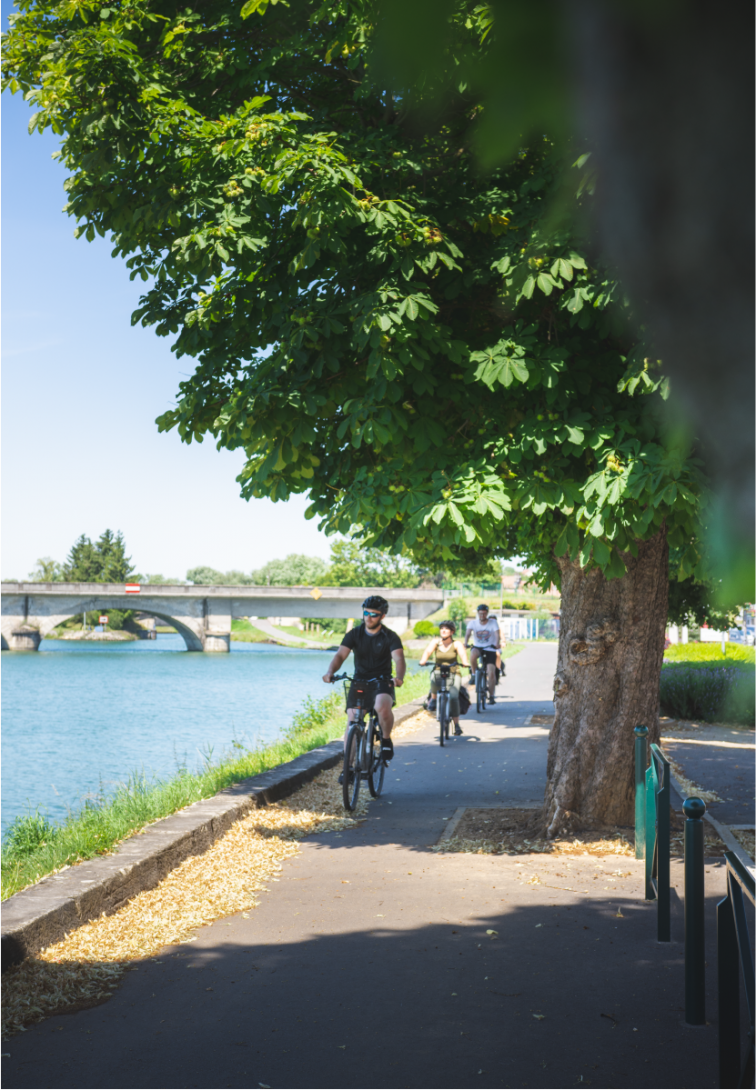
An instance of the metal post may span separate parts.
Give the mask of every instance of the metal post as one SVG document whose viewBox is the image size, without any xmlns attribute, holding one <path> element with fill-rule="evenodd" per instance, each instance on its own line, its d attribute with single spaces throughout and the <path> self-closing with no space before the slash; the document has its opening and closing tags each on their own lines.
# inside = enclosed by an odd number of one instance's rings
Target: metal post
<svg viewBox="0 0 756 1090">
<path fill-rule="evenodd" d="M 647 756 L 647 744 L 648 728 L 639 724 L 634 730 L 635 740 L 635 855 L 638 860 L 645 857 L 645 825 L 646 807 L 645 792 Z"/>
<path fill-rule="evenodd" d="M 731 892 L 728 888 L 728 896 L 717 904 L 717 956 L 719 1043 L 719 1086 L 723 1088 L 737 1087 L 740 1082 L 740 1065 L 741 1055 L 738 947 Z"/>
<path fill-rule="evenodd" d="M 685 938 L 685 1019 L 689 1025 L 705 1025 L 705 943 L 704 920 L 704 836 L 703 817 L 706 811 L 705 803 L 701 799 L 694 797 L 684 800 L 683 809 L 686 818 L 684 832 L 685 899 L 684 904 Z"/>
</svg>

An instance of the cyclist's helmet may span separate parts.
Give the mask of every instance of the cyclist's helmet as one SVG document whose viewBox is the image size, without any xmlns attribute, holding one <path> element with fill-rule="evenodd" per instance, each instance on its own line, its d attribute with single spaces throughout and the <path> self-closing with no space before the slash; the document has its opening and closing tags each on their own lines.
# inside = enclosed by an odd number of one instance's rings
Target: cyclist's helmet
<svg viewBox="0 0 756 1090">
<path fill-rule="evenodd" d="M 477 611 L 479 611 L 484 610 L 489 611 L 489 607 L 486 603 L 482 603 L 477 606 Z"/>
<path fill-rule="evenodd" d="M 362 604 L 363 609 L 375 610 L 380 612 L 385 615 L 389 612 L 389 605 L 386 599 L 379 595 L 372 595 L 366 598 Z"/>
<path fill-rule="evenodd" d="M 450 620 L 445 620 L 439 623 L 439 631 L 445 628 L 450 630 L 453 635 L 456 631 L 456 625 L 454 621 Z"/>
</svg>

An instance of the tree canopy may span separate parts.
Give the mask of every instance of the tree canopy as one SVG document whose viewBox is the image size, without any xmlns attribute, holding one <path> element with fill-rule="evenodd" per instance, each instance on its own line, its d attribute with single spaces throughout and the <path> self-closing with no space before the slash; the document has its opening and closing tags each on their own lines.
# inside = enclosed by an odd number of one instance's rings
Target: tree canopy
<svg viewBox="0 0 756 1090">
<path fill-rule="evenodd" d="M 130 559 L 125 554 L 126 548 L 123 535 L 120 531 L 116 534 L 107 528 L 94 544 L 87 536 L 82 534 L 74 544 L 60 572 L 62 582 L 122 583 L 132 578 L 134 569 Z"/>
<path fill-rule="evenodd" d="M 665 381 L 640 336 L 615 274 L 600 263 L 579 227 L 582 207 L 591 199 L 590 163 L 543 138 L 523 146 L 509 165 L 481 174 L 470 149 L 480 107 L 461 84 L 444 109 L 418 117 L 423 93 L 392 96 L 371 63 L 372 7 L 367 1 L 230 6 L 216 2 L 179 11 L 163 0 L 144 0 L 110 8 L 91 0 L 67 4 L 38 0 L 16 17 L 5 47 L 5 70 L 12 87 L 29 92 L 39 108 L 30 127 L 60 132 L 71 214 L 84 238 L 110 233 L 115 251 L 149 286 L 134 319 L 174 337 L 175 352 L 196 358 L 196 371 L 180 387 L 178 404 L 159 419 L 161 430 L 176 428 L 187 443 L 210 435 L 221 447 L 245 449 L 242 495 L 281 498 L 307 491 L 312 515 L 330 532 L 359 533 L 369 545 L 410 553 L 424 566 L 471 564 L 485 554 L 526 557 L 545 582 L 560 580 L 555 557 L 566 556 L 618 578 L 640 541 L 667 532 L 680 579 L 701 575 L 697 533 L 702 478 L 684 443 L 666 442 L 660 418 Z M 471 3 L 458 4 L 446 75 L 461 55 L 486 57 Z M 564 188 L 565 165 L 574 160 L 574 182 Z"/>
</svg>

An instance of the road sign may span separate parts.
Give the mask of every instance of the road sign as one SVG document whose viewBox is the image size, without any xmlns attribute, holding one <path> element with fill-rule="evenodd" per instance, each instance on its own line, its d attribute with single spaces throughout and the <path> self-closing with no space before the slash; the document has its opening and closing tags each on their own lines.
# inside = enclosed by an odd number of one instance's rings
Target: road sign
<svg viewBox="0 0 756 1090">
<path fill-rule="evenodd" d="M 108 616 L 106 615 L 101 615 L 100 617 L 99 615 L 98 623 L 102 625 L 107 625 L 108 623 Z"/>
<path fill-rule="evenodd" d="M 130 583 L 125 585 L 125 594 L 140 594 L 140 585 L 138 584 Z"/>
<path fill-rule="evenodd" d="M 313 597 L 316 601 L 322 596 L 322 592 L 316 587 L 310 593 L 311 597 Z"/>
</svg>

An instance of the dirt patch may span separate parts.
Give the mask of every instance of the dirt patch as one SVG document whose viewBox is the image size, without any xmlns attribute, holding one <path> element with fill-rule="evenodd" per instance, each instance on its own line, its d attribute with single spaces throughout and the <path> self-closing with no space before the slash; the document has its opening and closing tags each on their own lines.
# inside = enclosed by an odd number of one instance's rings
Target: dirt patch
<svg viewBox="0 0 756 1090">
<path fill-rule="evenodd" d="M 684 828 L 686 819 L 681 811 L 671 810 L 670 827 L 670 850 L 672 858 L 684 858 Z M 704 853 L 707 858 L 721 856 L 727 848 L 714 829 L 708 822 L 704 821 Z"/>
<path fill-rule="evenodd" d="M 730 829 L 731 833 L 745 850 L 752 860 L 756 860 L 756 840 L 754 830 Z"/>
<path fill-rule="evenodd" d="M 475 854 L 516 854 L 546 853 L 554 855 L 607 855 L 634 856 L 634 837 L 632 828 L 610 827 L 582 831 L 569 837 L 549 840 L 539 833 L 542 826 L 539 811 L 510 808 L 468 808 L 461 819 L 453 837 L 434 846 L 433 850 L 439 852 L 459 852 Z"/>
<path fill-rule="evenodd" d="M 94 1006 L 108 999 L 129 965 L 158 953 L 166 945 L 193 942 L 196 929 L 217 919 L 257 907 L 259 893 L 267 890 L 267 882 L 276 879 L 284 860 L 300 851 L 295 841 L 316 832 L 334 832 L 354 826 L 354 816 L 345 816 L 337 768 L 325 772 L 284 801 L 254 810 L 236 823 L 207 852 L 184 861 L 155 888 L 138 894 L 117 912 L 92 921 L 70 933 L 67 938 L 5 972 L 2 978 L 2 1034 L 5 1038 L 46 1017 Z M 367 792 L 361 793 L 355 820 L 363 818 L 367 809 Z"/>
<path fill-rule="evenodd" d="M 540 834 L 540 811 L 499 808 L 467 808 L 458 825 L 453 837 L 434 846 L 433 850 L 443 852 L 464 852 L 476 854 L 518 854 L 541 853 L 556 855 L 635 855 L 635 837 L 633 827 L 605 827 L 583 830 L 570 836 L 548 840 Z M 672 858 L 682 858 L 684 854 L 684 815 L 680 812 L 672 810 L 670 816 L 670 850 Z M 704 822 L 704 849 L 706 857 L 715 857 L 723 854 L 726 847 L 710 824 Z M 753 851 L 753 833 L 749 833 L 751 845 Z"/>
<path fill-rule="evenodd" d="M 530 721 L 531 725 L 553 726 L 555 717 L 552 715 L 537 715 L 535 714 L 531 716 Z"/>
</svg>

